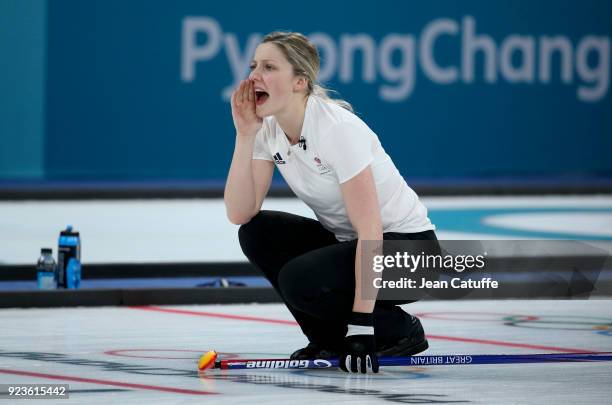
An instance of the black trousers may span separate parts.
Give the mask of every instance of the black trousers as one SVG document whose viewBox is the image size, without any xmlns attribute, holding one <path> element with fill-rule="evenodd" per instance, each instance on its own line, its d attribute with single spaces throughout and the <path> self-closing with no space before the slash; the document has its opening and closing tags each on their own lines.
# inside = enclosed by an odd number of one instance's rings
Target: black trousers
<svg viewBox="0 0 612 405">
<path fill-rule="evenodd" d="M 347 320 L 352 310 L 355 286 L 355 257 L 357 240 L 340 242 L 316 220 L 282 212 L 272 211 L 261 211 L 239 229 L 239 239 L 242 250 L 251 263 L 261 270 L 282 298 L 309 341 L 331 347 L 337 347 L 345 337 Z M 410 316 L 396 305 L 411 301 L 395 302 L 378 300 L 374 310 L 374 324 L 376 341 L 380 345 L 393 342 L 410 333 Z M 418 233 L 384 233 L 384 239 L 437 240 L 432 230 Z"/>
</svg>

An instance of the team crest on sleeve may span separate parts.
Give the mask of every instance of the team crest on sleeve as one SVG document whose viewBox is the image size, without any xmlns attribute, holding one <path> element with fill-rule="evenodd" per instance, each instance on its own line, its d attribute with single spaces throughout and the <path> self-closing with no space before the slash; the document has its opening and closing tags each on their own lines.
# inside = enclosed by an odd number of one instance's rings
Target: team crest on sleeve
<svg viewBox="0 0 612 405">
<path fill-rule="evenodd" d="M 285 164 L 286 162 L 282 157 L 278 151 L 277 153 L 273 155 L 273 157 L 275 164 L 279 165 L 281 164 Z"/>
</svg>

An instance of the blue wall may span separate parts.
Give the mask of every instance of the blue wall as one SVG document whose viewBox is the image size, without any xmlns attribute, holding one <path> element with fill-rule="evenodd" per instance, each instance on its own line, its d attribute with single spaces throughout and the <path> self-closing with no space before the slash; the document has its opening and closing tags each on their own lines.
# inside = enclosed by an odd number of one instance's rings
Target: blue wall
<svg viewBox="0 0 612 405">
<path fill-rule="evenodd" d="M 358 113 L 379 135 L 385 147 L 406 177 L 551 175 L 612 175 L 612 127 L 610 87 L 610 1 L 527 0 L 406 2 L 379 0 L 375 10 L 355 7 L 353 2 L 312 1 L 304 8 L 283 1 L 270 0 L 263 6 L 248 2 L 81 0 L 49 0 L 44 170 L 46 179 L 102 179 L 106 180 L 149 179 L 224 179 L 231 157 L 234 136 L 227 95 L 234 82 L 246 75 L 251 53 L 261 34 L 277 29 L 302 31 L 319 44 L 323 58 L 323 80 L 353 104 Z M 0 165 L 1 177 L 27 177 L 14 158 Z M 13 139 L 3 139 L 0 145 L 12 145 Z"/>
<path fill-rule="evenodd" d="M 1 0 L 0 5 L 0 178 L 23 178 L 36 179 L 42 177 L 44 170 L 44 92 L 46 31 L 46 0 Z"/>
</svg>

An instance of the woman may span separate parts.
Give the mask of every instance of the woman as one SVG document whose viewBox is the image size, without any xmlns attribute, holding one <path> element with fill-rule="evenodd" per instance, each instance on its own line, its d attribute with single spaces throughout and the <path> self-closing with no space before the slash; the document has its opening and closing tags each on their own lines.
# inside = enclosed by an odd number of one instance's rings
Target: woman
<svg viewBox="0 0 612 405">
<path fill-rule="evenodd" d="M 393 302 L 365 298 L 360 291 L 362 241 L 379 241 L 385 239 L 436 240 L 433 226 L 428 218 L 426 209 L 405 182 L 369 127 L 352 113 L 351 106 L 344 101 L 330 99 L 323 88 L 316 83 L 320 63 L 317 48 L 299 33 L 274 32 L 266 36 L 256 50 L 248 79 L 242 81 L 232 95 L 231 105 L 236 134 L 235 148 L 224 195 L 228 218 L 232 223 L 240 225 L 239 237 L 242 250 L 251 262 L 262 271 L 283 299 L 309 341 L 308 346 L 293 353 L 291 359 L 340 357 L 343 371 L 379 372 L 377 356 L 411 355 L 425 350 L 428 345 L 419 320 L 405 312 Z M 286 213 L 260 210 L 272 178 L 275 165 L 296 195 L 314 211 L 318 221 Z"/>
</svg>

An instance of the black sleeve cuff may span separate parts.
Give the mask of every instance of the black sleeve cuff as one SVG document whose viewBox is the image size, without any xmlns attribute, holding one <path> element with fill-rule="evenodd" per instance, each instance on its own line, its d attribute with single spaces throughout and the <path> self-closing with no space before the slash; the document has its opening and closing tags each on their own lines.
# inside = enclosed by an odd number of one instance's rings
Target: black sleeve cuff
<svg viewBox="0 0 612 405">
<path fill-rule="evenodd" d="M 373 326 L 374 322 L 374 318 L 372 313 L 368 313 L 352 312 L 349 318 L 348 323 L 353 325 L 368 326 Z"/>
</svg>

